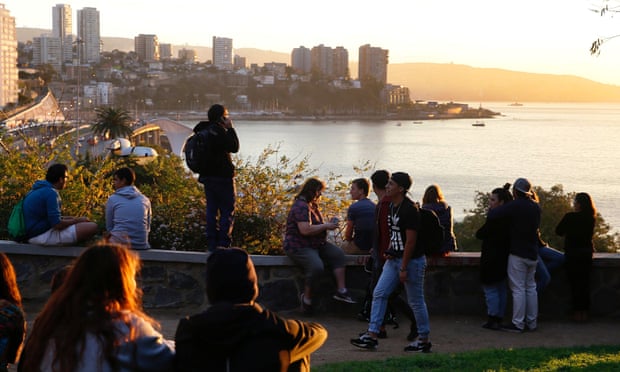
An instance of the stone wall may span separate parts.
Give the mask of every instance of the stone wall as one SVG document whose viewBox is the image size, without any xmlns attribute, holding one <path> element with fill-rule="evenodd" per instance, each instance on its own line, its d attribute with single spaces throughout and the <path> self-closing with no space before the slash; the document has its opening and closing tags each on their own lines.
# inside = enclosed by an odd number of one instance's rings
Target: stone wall
<svg viewBox="0 0 620 372">
<path fill-rule="evenodd" d="M 202 308 L 207 306 L 204 270 L 206 255 L 200 252 L 183 252 L 159 250 L 138 251 L 143 265 L 140 281 L 144 294 L 143 302 L 146 309 L 167 308 Z M 475 315 L 485 314 L 484 298 L 479 281 L 479 253 L 454 253 L 449 257 L 430 260 L 426 278 L 426 290 L 427 302 L 430 314 L 456 315 L 460 314 Z M 79 247 L 42 247 L 0 240 L 0 250 L 7 254 L 15 267 L 21 292 L 25 301 L 43 302 L 49 297 L 51 280 L 54 273 L 73 260 L 85 248 Z M 285 256 L 252 256 L 259 277 L 260 293 L 258 301 L 266 307 L 276 311 L 297 309 L 299 302 L 298 296 L 303 287 L 303 277 L 300 270 Z M 592 281 L 592 315 L 620 317 L 620 254 L 597 253 L 595 257 Z M 564 315 L 570 307 L 570 294 L 566 284 L 565 273 L 560 269 L 552 274 L 551 284 L 540 296 L 540 316 Z M 319 286 L 319 292 L 315 297 L 315 305 L 321 311 L 355 314 L 359 311 L 361 305 L 344 304 L 331 299 L 335 286 L 333 276 L 326 272 Z M 369 275 L 363 270 L 364 256 L 347 256 L 347 284 L 354 298 L 363 300 Z"/>
</svg>

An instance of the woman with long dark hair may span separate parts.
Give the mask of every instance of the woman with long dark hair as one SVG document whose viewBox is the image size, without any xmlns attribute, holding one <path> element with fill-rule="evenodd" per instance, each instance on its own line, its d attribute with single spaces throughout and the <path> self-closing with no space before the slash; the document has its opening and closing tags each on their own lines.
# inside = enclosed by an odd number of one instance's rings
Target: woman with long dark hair
<svg viewBox="0 0 620 372">
<path fill-rule="evenodd" d="M 173 365 L 174 347 L 172 343 L 164 340 L 161 334 L 154 329 L 158 324 L 142 311 L 141 299 L 142 293 L 138 287 L 135 278 L 141 264 L 137 255 L 124 246 L 113 244 L 99 244 L 86 249 L 78 258 L 62 283 L 54 292 L 36 319 L 32 332 L 27 341 L 19 367 L 21 371 L 170 371 Z"/>
<path fill-rule="evenodd" d="M 335 230 L 338 226 L 336 222 L 324 222 L 318 203 L 326 184 L 316 178 L 309 178 L 304 184 L 295 199 L 287 217 L 284 245 L 284 251 L 289 258 L 303 269 L 305 277 L 304 290 L 300 297 L 302 313 L 310 316 L 314 311 L 312 300 L 313 290 L 319 277 L 323 273 L 325 264 L 329 265 L 333 270 L 338 289 L 333 298 L 339 301 L 350 303 L 356 303 L 348 294 L 345 284 L 345 257 L 343 251 L 338 247 L 326 240 L 327 230 Z"/>
<path fill-rule="evenodd" d="M 565 214 L 556 228 L 556 234 L 565 237 L 564 249 L 565 253 L 565 265 L 572 295 L 573 320 L 580 322 L 587 321 L 590 304 L 590 280 L 592 264 L 592 256 L 594 251 L 593 238 L 596 219 L 596 209 L 589 194 L 582 192 L 576 194 L 573 205 L 574 211 Z"/>
<path fill-rule="evenodd" d="M 26 327 L 25 316 L 22 307 L 22 298 L 17 284 L 15 271 L 11 263 L 6 254 L 0 252 L 0 269 L 2 277 L 0 283 L 0 371 L 8 371 L 8 363 L 14 364 L 18 360 L 25 336 L 26 332 Z"/>
</svg>

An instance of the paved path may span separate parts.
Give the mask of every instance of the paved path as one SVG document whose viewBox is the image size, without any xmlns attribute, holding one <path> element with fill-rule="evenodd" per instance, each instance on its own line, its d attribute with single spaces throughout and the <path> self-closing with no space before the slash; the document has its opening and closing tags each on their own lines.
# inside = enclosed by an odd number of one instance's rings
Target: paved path
<svg viewBox="0 0 620 372">
<path fill-rule="evenodd" d="M 431 316 L 431 338 L 434 353 L 452 353 L 473 350 L 496 348 L 555 347 L 562 346 L 581 346 L 611 344 L 620 345 L 620 318 L 595 318 L 588 323 L 578 324 L 565 319 L 541 320 L 537 331 L 518 334 L 483 329 L 481 325 L 484 321 L 483 317 L 461 317 L 435 316 Z M 324 346 L 312 355 L 312 365 L 354 360 L 378 360 L 396 356 L 411 355 L 402 350 L 407 343 L 406 338 L 409 326 L 407 322 L 402 322 L 398 329 L 387 328 L 388 338 L 379 341 L 378 351 L 369 351 L 356 348 L 350 344 L 350 340 L 366 328 L 367 324 L 356 320 L 353 316 L 349 318 L 330 315 L 321 315 L 311 318 L 304 318 L 296 311 L 279 313 L 285 317 L 312 320 L 323 324 L 329 332 L 329 337 Z M 178 320 L 185 313 L 167 310 L 150 312 L 162 325 L 162 331 L 167 338 L 173 338 Z"/>
</svg>

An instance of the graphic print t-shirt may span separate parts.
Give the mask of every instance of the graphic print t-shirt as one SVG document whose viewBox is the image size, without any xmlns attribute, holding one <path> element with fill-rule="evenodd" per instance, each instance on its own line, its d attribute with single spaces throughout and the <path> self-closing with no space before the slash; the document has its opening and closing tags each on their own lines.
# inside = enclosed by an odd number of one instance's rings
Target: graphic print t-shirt
<svg viewBox="0 0 620 372">
<path fill-rule="evenodd" d="M 398 205 L 391 203 L 388 213 L 388 222 L 390 229 L 390 249 L 394 251 L 403 252 L 405 247 L 406 239 L 406 230 L 418 230 L 419 226 L 419 213 L 417 208 L 410 199 L 406 198 Z"/>
</svg>

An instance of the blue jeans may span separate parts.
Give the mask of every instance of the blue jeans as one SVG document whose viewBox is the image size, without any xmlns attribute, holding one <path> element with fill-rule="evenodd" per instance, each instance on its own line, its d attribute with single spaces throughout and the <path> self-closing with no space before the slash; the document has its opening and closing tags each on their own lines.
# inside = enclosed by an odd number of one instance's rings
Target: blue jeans
<svg viewBox="0 0 620 372">
<path fill-rule="evenodd" d="M 536 271 L 536 278 L 537 292 L 539 293 L 544 290 L 551 280 L 551 276 L 550 272 L 564 264 L 564 255 L 563 253 L 548 246 L 541 246 L 538 251 L 539 255 Z"/>
<path fill-rule="evenodd" d="M 417 323 L 417 328 L 419 336 L 423 339 L 427 338 L 430 332 L 430 325 L 428 312 L 424 296 L 424 280 L 426 265 L 426 259 L 424 255 L 410 260 L 407 267 L 407 280 L 404 284 L 409 305 L 412 309 Z M 389 297 L 399 284 L 400 280 L 399 275 L 402 259 L 400 258 L 387 259 L 383 267 L 383 270 L 374 290 L 371 310 L 370 321 L 368 331 L 375 333 L 379 333 L 384 317 Z"/>
<path fill-rule="evenodd" d="M 495 317 L 503 318 L 505 312 L 507 300 L 507 284 L 505 279 L 490 285 L 482 285 L 485 296 L 487 308 L 487 315 Z"/>
<path fill-rule="evenodd" d="M 201 180 L 204 184 L 206 200 L 206 227 L 207 247 L 210 252 L 217 247 L 230 247 L 231 243 L 234 220 L 235 198 L 235 184 L 233 178 L 219 177 L 205 177 Z M 219 211 L 219 224 L 217 219 Z"/>
</svg>

